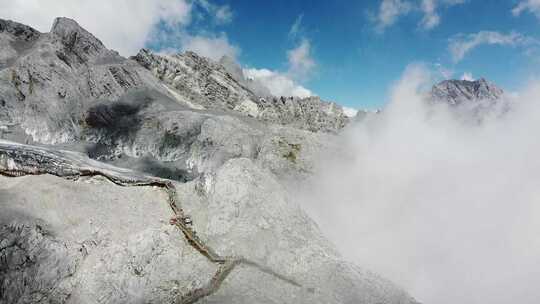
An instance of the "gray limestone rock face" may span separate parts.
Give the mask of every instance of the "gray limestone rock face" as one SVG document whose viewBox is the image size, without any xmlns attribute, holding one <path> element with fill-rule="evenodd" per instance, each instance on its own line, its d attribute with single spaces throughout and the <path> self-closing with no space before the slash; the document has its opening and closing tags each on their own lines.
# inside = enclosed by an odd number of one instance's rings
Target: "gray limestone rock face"
<svg viewBox="0 0 540 304">
<path fill-rule="evenodd" d="M 346 262 L 322 236 L 316 226 L 292 200 L 271 172 L 263 169 L 247 158 L 230 159 L 214 173 L 186 183 L 177 183 L 141 175 L 135 172 L 110 166 L 88 159 L 81 154 L 1 141 L 0 146 L 0 173 L 15 177 L 0 177 L 0 303 L 161 303 L 165 302 L 190 303 L 416 303 L 413 299 L 390 282 Z"/>
<path fill-rule="evenodd" d="M 237 158 L 227 162 L 214 174 L 182 186 L 186 211 L 192 215 L 195 229 L 204 240 L 221 255 L 230 256 L 239 256 L 250 261 L 226 279 L 219 291 L 205 299 L 202 303 L 414 303 L 413 299 L 391 283 L 370 272 L 364 271 L 344 261 L 331 245 L 323 237 L 315 224 L 289 196 L 283 187 L 270 172 L 261 168 L 248 159 Z"/>
<path fill-rule="evenodd" d="M 196 109 L 206 109 L 231 110 L 269 123 L 287 125 L 297 128 L 313 131 L 336 132 L 345 126 L 348 120 L 343 111 L 342 107 L 334 103 L 322 101 L 317 97 L 300 98 L 292 97 L 261 97 L 267 91 L 251 87 L 248 81 L 244 78 L 242 70 L 229 58 L 223 58 L 219 64 L 207 58 L 201 57 L 192 52 L 173 55 L 157 55 L 143 48 L 133 59 L 149 70 L 159 79 L 174 89 L 178 99 Z"/>
<path fill-rule="evenodd" d="M 56 18 L 50 33 L 41 34 L 25 26 L 23 34 L 16 30 L 9 30 L 12 26 L 0 33 L 1 44 L 12 44 L 8 65 L 0 66 L 0 117 L 7 117 L 0 123 L 15 125 L 24 130 L 28 140 L 48 144 L 73 142 L 81 139 L 80 134 L 84 124 L 84 111 L 99 100 L 117 100 L 129 90 L 142 87 L 149 88 L 162 88 L 156 79 L 138 64 L 121 57 L 116 52 L 108 50 L 99 40 L 78 25 L 75 21 L 64 18 Z M 21 38 L 24 42 L 18 43 Z"/>
<path fill-rule="evenodd" d="M 309 174 L 320 150 L 335 149 L 333 135 L 349 122 L 341 107 L 318 98 L 260 97 L 264 92 L 253 89 L 231 62 L 217 63 L 192 53 L 163 56 L 144 50 L 129 60 L 108 49 L 95 37 L 68 18 L 57 18 L 49 33 L 41 33 L 21 24 L 0 19 L 0 303 L 374 303 L 416 303 L 404 291 L 376 275 L 344 261 L 285 189 L 286 180 L 300 180 Z"/>
<path fill-rule="evenodd" d="M 257 159 L 280 172 L 294 172 L 296 168 L 303 170 L 297 163 L 309 158 L 308 149 L 301 151 L 283 151 L 283 145 L 270 144 L 284 129 L 276 126 L 287 125 L 286 134 L 297 133 L 293 145 L 314 146 L 308 141 L 319 136 L 308 134 L 304 130 L 321 133 L 338 131 L 348 122 L 340 107 L 314 97 L 302 99 L 269 97 L 265 99 L 258 98 L 246 87 L 234 79 L 221 64 L 189 52 L 173 56 L 159 56 L 143 49 L 133 60 L 123 58 L 113 51 L 109 50 L 95 37 L 72 20 L 65 18 L 56 18 L 50 33 L 40 33 L 26 26 L 9 21 L 2 21 L 0 42 L 7 45 L 5 58 L 10 64 L 0 69 L 0 137 L 21 142 L 59 145 L 64 148 L 83 151 L 93 158 L 181 180 L 215 168 L 230 158 L 243 157 Z M 276 164 L 269 162 L 269 156 L 281 154 Z"/>
<path fill-rule="evenodd" d="M 129 188 L 119 187 L 104 179 L 92 178 L 75 182 L 49 175 L 12 178 L 0 177 L 0 240 L 0 303 L 171 303 L 179 296 L 201 286 L 215 272 L 216 267 L 185 242 L 180 232 L 168 223 L 172 213 L 166 202 L 165 193 L 151 187 Z"/>
<path fill-rule="evenodd" d="M 170 56 L 154 54 L 148 50 L 144 49 L 132 58 L 149 70 L 158 78 L 178 91 L 181 96 L 188 103 L 194 104 L 195 108 L 226 109 L 234 109 L 236 105 L 247 99 L 255 99 L 253 93 L 234 80 L 221 65 L 216 63 L 209 59 L 201 57 L 190 51 L 180 54 Z"/>
</svg>

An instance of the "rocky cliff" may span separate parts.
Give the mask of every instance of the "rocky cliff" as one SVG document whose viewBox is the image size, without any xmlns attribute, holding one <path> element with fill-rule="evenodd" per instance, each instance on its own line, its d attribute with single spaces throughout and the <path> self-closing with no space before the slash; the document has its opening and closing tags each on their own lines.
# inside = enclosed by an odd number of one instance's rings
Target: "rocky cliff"
<svg viewBox="0 0 540 304">
<path fill-rule="evenodd" d="M 374 303 L 404 304 L 416 301 L 390 282 L 364 269 L 344 261 L 285 189 L 286 182 L 309 174 L 318 151 L 331 148 L 333 134 L 347 123 L 340 106 L 316 98 L 258 97 L 250 88 L 239 82 L 221 65 L 191 53 L 163 56 L 144 50 L 129 60 L 108 49 L 95 37 L 70 19 L 58 18 L 49 33 L 40 33 L 27 26 L 10 21 L 0 21 L 0 138 L 0 192 L 0 303 Z"/>
</svg>

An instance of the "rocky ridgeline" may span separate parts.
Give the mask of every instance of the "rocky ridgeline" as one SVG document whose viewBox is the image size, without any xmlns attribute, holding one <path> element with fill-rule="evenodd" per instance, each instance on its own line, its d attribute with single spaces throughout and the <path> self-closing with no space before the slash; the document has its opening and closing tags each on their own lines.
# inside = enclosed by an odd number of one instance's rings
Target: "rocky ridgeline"
<svg viewBox="0 0 540 304">
<path fill-rule="evenodd" d="M 334 103 L 322 101 L 317 97 L 300 98 L 292 97 L 269 97 L 259 96 L 253 92 L 248 83 L 241 81 L 237 75 L 232 75 L 225 66 L 189 51 L 181 54 L 171 55 L 158 55 L 144 49 L 132 58 L 151 71 L 155 76 L 174 89 L 180 100 L 197 109 L 228 109 L 271 123 L 287 125 L 311 131 L 335 132 L 344 127 L 348 121 L 341 107 Z"/>
<path fill-rule="evenodd" d="M 33 141 L 50 144 L 79 140 L 82 132 L 85 110 L 99 99 L 116 100 L 130 89 L 143 86 L 147 87 L 159 85 L 150 74 L 133 62 L 123 58 L 113 51 L 108 50 L 100 41 L 72 20 L 64 18 L 57 18 L 49 33 L 39 33 L 24 25 L 5 20 L 2 24 L 9 24 L 8 31 L 1 32 L 2 44 L 10 45 L 11 49 L 2 51 L 2 68 L 0 72 L 0 113 L 10 123 L 16 126 Z"/>
<path fill-rule="evenodd" d="M 458 106 L 465 103 L 500 100 L 503 96 L 504 93 L 502 89 L 482 78 L 474 81 L 462 80 L 445 80 L 433 86 L 430 95 L 431 99 L 436 102 L 444 102 L 449 104 Z"/>
<path fill-rule="evenodd" d="M 492 119 L 496 119 L 509 112 L 512 107 L 511 101 L 505 97 L 503 90 L 483 78 L 474 81 L 462 80 L 446 80 L 434 85 L 429 93 L 428 99 L 434 104 L 439 105 L 443 104 L 449 106 L 452 111 L 459 120 L 477 123 Z"/>
<path fill-rule="evenodd" d="M 10 47 L 1 50 L 0 89 L 0 135 L 4 138 L 20 142 L 62 145 L 67 148 L 85 151 L 91 157 L 139 169 L 149 173 L 182 180 L 188 176 L 216 168 L 230 158 L 241 157 L 252 158 L 273 168 L 275 172 L 309 171 L 310 154 L 316 151 L 315 147 L 326 141 L 324 132 L 310 133 L 301 130 L 334 132 L 345 125 L 340 107 L 311 98 L 303 100 L 274 98 L 260 99 L 232 78 L 221 65 L 189 52 L 173 56 L 159 56 L 143 50 L 133 60 L 124 58 L 107 48 L 95 37 L 69 18 L 57 18 L 49 33 L 40 33 L 27 26 L 12 21 L 1 21 L 0 43 Z M 291 147 L 301 145 L 301 152 Z"/>
<path fill-rule="evenodd" d="M 248 86 L 237 80 L 222 65 L 191 53 L 163 57 L 143 50 L 132 59 L 127 59 L 108 49 L 95 37 L 70 19 L 58 18 L 49 33 L 40 33 L 27 26 L 9 21 L 0 21 L 0 136 L 9 140 L 0 139 L 0 303 L 367 303 L 408 304 L 416 301 L 392 283 L 345 261 L 286 190 L 291 179 L 297 180 L 309 174 L 320 149 L 333 149 L 333 133 L 347 124 L 341 107 L 313 98 L 258 97 Z"/>
</svg>

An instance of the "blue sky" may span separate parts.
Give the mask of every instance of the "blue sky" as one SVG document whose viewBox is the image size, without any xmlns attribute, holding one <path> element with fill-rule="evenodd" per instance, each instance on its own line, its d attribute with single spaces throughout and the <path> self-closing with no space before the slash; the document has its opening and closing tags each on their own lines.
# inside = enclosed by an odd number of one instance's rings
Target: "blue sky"
<svg viewBox="0 0 540 304">
<path fill-rule="evenodd" d="M 204 17 L 190 24 L 189 31 L 225 34 L 229 43 L 239 49 L 237 59 L 243 66 L 281 71 L 289 70 L 287 52 L 297 47 L 304 38 L 310 42 L 310 56 L 315 65 L 308 74 L 297 81 L 324 99 L 333 100 L 347 106 L 359 108 L 379 108 L 385 103 L 388 88 L 398 79 L 407 65 L 414 62 L 423 62 L 435 69 L 454 73 L 441 73 L 440 77 L 461 78 L 464 73 L 470 73 L 475 78 L 484 77 L 511 91 L 516 90 L 518 86 L 538 72 L 540 53 L 536 51 L 536 39 L 540 39 L 539 27 L 540 23 L 533 6 L 523 9 L 519 15 L 511 13 L 521 1 L 501 0 L 433 1 L 436 5 L 434 13 L 438 15 L 438 24 L 429 28 L 422 23 L 425 13 L 421 1 L 387 1 L 396 5 L 406 4 L 405 13 L 394 18 L 394 22 L 382 28 L 380 19 L 383 1 L 294 1 L 290 0 L 256 1 L 245 0 L 225 1 L 214 0 L 213 4 L 217 6 L 228 6 L 232 14 L 229 22 L 219 23 Z M 486 35 L 459 60 L 454 60 L 449 48 L 452 41 L 466 42 L 474 39 L 475 33 L 490 31 L 492 36 Z M 298 33 L 293 37 L 289 34 L 293 25 L 302 15 Z M 501 38 L 505 42 L 490 44 L 486 40 Z"/>
<path fill-rule="evenodd" d="M 15 1 L 11 0 L 0 0 L 0 17 L 14 20 L 33 26 L 43 32 L 49 31 L 54 17 L 63 16 L 72 18 L 99 38 L 109 47 L 119 51 L 124 56 L 134 55 L 142 46 L 163 52 L 193 50 L 216 60 L 225 54 L 233 57 L 244 69 L 247 76 L 264 82 L 274 94 L 290 94 L 305 95 L 312 93 L 350 107 L 371 109 L 380 108 L 385 104 L 388 90 L 409 64 L 422 62 L 442 78 L 460 78 L 466 73 L 474 78 L 485 77 L 508 91 L 516 91 L 531 78 L 537 78 L 540 65 L 540 0 L 372 0 L 360 1 L 338 0 L 273 0 L 269 1 L 243 0 L 42 0 Z"/>
</svg>

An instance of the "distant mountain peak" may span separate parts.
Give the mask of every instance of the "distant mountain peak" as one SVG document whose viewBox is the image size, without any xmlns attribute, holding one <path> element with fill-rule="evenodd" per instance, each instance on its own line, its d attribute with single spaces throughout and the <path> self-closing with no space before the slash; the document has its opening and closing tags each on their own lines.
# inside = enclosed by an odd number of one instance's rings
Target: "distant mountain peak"
<svg viewBox="0 0 540 304">
<path fill-rule="evenodd" d="M 502 98 L 504 91 L 492 83 L 483 78 L 474 81 L 464 80 L 445 80 L 433 86 L 433 87 L 430 93 L 431 99 L 436 102 L 445 102 L 451 105 L 459 105 L 465 102 L 472 102 L 490 100 L 494 101 Z"/>
<path fill-rule="evenodd" d="M 69 52 L 75 54 L 79 61 L 84 62 L 93 57 L 95 57 L 103 53 L 108 51 L 103 43 L 99 39 L 83 28 L 75 21 L 71 19 L 63 17 L 57 17 L 55 20 L 51 29 L 50 34 L 59 39 L 64 46 L 64 50 L 67 54 Z"/>
</svg>

